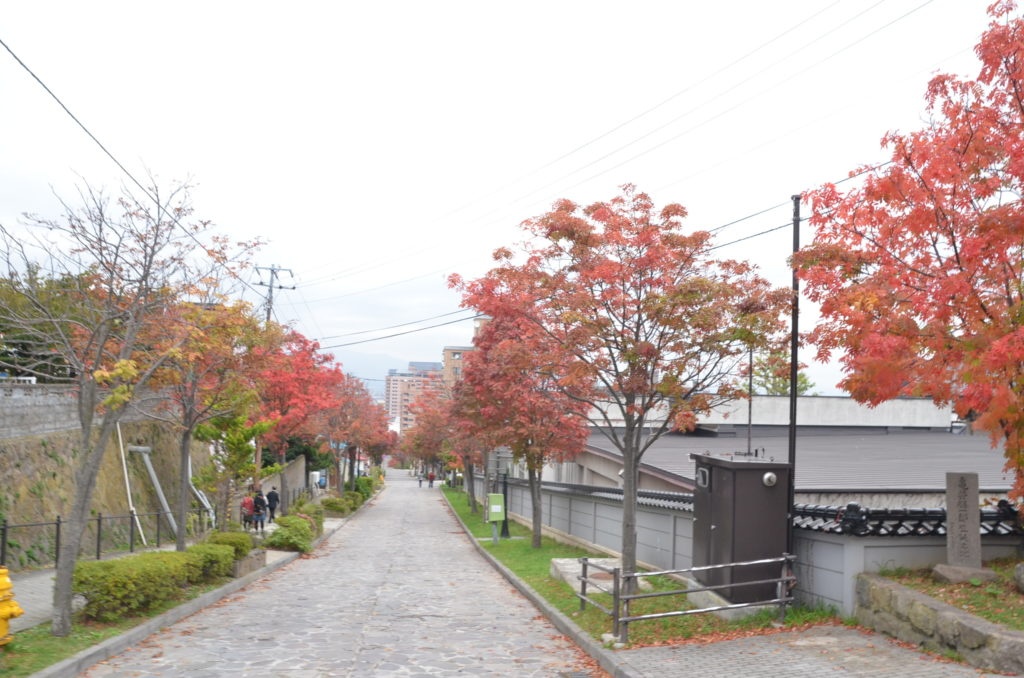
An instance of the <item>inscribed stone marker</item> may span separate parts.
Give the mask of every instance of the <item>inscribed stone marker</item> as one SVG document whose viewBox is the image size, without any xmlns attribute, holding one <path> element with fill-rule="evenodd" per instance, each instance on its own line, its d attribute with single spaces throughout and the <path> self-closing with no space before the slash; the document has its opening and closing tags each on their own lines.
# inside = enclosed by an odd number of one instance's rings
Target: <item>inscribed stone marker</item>
<svg viewBox="0 0 1024 678">
<path fill-rule="evenodd" d="M 980 530 L 979 482 L 977 473 L 967 473 L 947 472 L 946 477 L 946 490 L 947 564 L 960 567 L 980 568 L 982 564 Z"/>
</svg>

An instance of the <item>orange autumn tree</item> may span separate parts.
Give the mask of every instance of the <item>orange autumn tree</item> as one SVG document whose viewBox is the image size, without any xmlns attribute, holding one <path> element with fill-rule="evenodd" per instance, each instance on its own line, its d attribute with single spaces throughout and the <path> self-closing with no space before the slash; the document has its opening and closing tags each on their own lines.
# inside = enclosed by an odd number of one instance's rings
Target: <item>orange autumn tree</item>
<svg viewBox="0 0 1024 678">
<path fill-rule="evenodd" d="M 262 325 L 245 302 L 230 303 L 219 294 L 207 290 L 202 294 L 196 294 L 197 301 L 185 301 L 168 308 L 163 322 L 153 330 L 163 334 L 171 321 L 186 328 L 186 337 L 165 362 L 158 374 L 159 399 L 149 416 L 173 424 L 179 437 L 179 488 L 175 516 L 177 520 L 176 549 L 183 552 L 187 546 L 185 528 L 191 503 L 191 453 L 195 433 L 200 426 L 214 420 L 246 415 L 255 408 L 257 398 L 249 378 L 256 347 L 261 346 L 265 338 Z"/>
<path fill-rule="evenodd" d="M 467 353 L 459 391 L 462 415 L 460 429 L 494 445 L 508 447 L 515 461 L 526 465 L 531 499 L 532 519 L 532 548 L 541 548 L 542 524 L 541 474 L 546 464 L 574 458 L 584 450 L 589 434 L 586 418 L 587 404 L 582 400 L 571 397 L 558 388 L 555 374 L 562 371 L 550 367 L 562 354 L 551 350 L 549 359 L 537 359 L 552 347 L 545 347 L 546 334 L 520 314 L 497 315 L 484 325 L 474 341 L 476 350 Z M 468 295 L 466 302 L 474 306 L 474 298 Z M 487 300 L 476 300 L 485 305 Z"/>
<path fill-rule="evenodd" d="M 623 462 L 622 566 L 629 571 L 636 569 L 636 502 L 641 458 L 649 447 L 669 430 L 692 427 L 697 417 L 715 405 L 743 395 L 740 365 L 749 350 L 768 346 L 779 337 L 791 297 L 788 290 L 775 290 L 747 263 L 712 258 L 710 232 L 682 232 L 685 208 L 673 203 L 657 211 L 650 197 L 627 184 L 614 199 L 582 207 L 568 200 L 558 201 L 550 212 L 524 222 L 523 228 L 532 239 L 523 245 L 520 258 L 508 247 L 494 253 L 498 265 L 480 279 L 468 283 L 455 275 L 450 283 L 463 291 L 465 303 L 492 317 L 516 317 L 528 322 L 544 335 L 545 352 L 536 356 L 538 372 L 550 371 L 553 386 L 585 406 L 587 420 L 621 453 Z"/>
<path fill-rule="evenodd" d="M 939 404 L 949 404 L 1004 447 L 1007 469 L 1015 474 L 1012 496 L 1024 500 L 1024 281 L 1024 116 L 1024 25 L 1011 2 L 998 2 L 990 8 L 991 23 L 975 49 L 982 65 L 976 80 L 962 80 L 949 75 L 936 75 L 927 86 L 928 124 L 916 132 L 886 134 L 882 145 L 891 151 L 891 161 L 877 168 L 862 168 L 863 184 L 844 193 L 827 184 L 807 196 L 813 206 L 814 242 L 795 257 L 809 298 L 821 305 L 821 320 L 811 334 L 821 360 L 839 352 L 845 375 L 839 385 L 859 401 L 872 405 L 900 396 L 928 396 Z"/>
</svg>

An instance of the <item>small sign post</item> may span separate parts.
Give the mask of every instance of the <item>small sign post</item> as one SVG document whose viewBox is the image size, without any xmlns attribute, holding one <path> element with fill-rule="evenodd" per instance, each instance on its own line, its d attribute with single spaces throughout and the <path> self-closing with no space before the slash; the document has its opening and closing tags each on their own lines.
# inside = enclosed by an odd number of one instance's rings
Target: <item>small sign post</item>
<svg viewBox="0 0 1024 678">
<path fill-rule="evenodd" d="M 505 511 L 504 496 L 499 493 L 492 493 L 487 495 L 488 499 L 488 522 L 490 522 L 492 527 L 492 536 L 494 545 L 498 543 L 498 523 L 502 522 L 505 518 Z"/>
</svg>

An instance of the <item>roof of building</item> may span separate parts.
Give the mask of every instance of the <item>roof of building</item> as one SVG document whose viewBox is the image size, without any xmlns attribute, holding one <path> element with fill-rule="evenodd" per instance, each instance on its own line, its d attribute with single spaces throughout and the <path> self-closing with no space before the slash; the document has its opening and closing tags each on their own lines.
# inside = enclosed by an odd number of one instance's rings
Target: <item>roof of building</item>
<svg viewBox="0 0 1024 678">
<path fill-rule="evenodd" d="M 1005 458 L 1000 448 L 992 448 L 987 435 L 978 433 L 857 427 L 798 427 L 795 455 L 795 489 L 801 492 L 830 491 L 944 491 L 947 472 L 976 472 L 979 477 L 979 490 L 987 492 L 1005 492 L 1012 484 L 1012 475 L 1004 471 Z M 671 433 L 662 436 L 643 454 L 642 464 L 659 475 L 668 474 L 692 483 L 695 466 L 690 454 L 737 455 L 745 458 L 748 447 L 746 426 L 737 426 L 731 431 L 716 435 Z M 751 427 L 750 448 L 766 459 L 784 463 L 788 458 L 788 426 L 756 426 Z M 600 430 L 593 430 L 589 442 L 590 447 L 614 456 L 620 455 Z"/>
</svg>

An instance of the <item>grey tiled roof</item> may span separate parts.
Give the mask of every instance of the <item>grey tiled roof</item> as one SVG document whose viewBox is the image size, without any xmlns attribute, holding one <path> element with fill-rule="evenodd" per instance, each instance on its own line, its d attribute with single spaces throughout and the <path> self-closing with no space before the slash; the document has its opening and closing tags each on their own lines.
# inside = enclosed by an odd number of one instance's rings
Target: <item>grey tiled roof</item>
<svg viewBox="0 0 1024 678">
<path fill-rule="evenodd" d="M 1011 476 L 1003 470 L 1004 458 L 1001 448 L 991 448 L 987 435 L 928 430 L 896 430 L 849 427 L 798 427 L 795 461 L 795 486 L 798 491 L 944 491 L 946 472 L 976 472 L 979 476 L 979 490 L 986 492 L 1005 492 L 1012 485 Z M 746 426 L 737 426 L 721 435 L 672 433 L 664 435 L 642 457 L 643 464 L 692 481 L 695 465 L 689 454 L 745 454 L 747 449 Z M 751 448 L 762 451 L 766 459 L 783 462 L 788 458 L 788 427 L 754 426 L 751 430 Z M 590 437 L 590 446 L 615 454 L 615 449 L 601 433 L 594 431 Z"/>
</svg>

